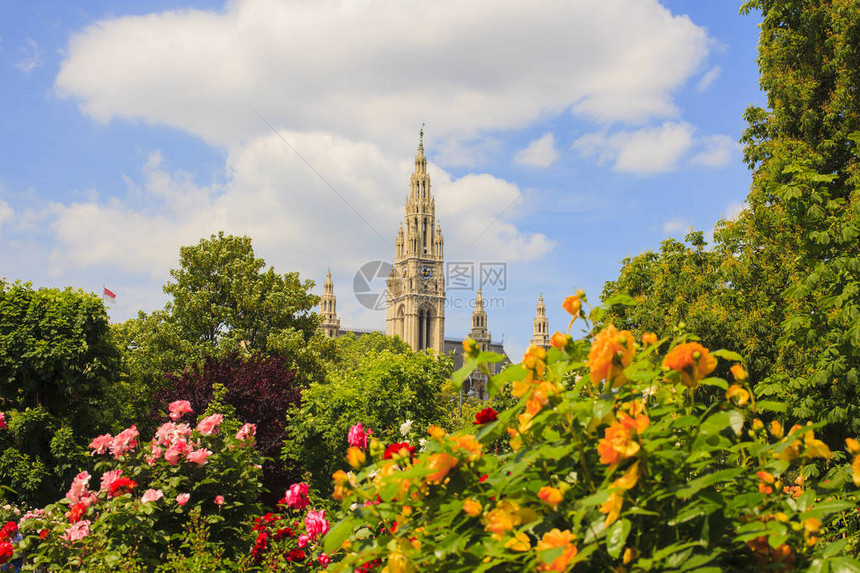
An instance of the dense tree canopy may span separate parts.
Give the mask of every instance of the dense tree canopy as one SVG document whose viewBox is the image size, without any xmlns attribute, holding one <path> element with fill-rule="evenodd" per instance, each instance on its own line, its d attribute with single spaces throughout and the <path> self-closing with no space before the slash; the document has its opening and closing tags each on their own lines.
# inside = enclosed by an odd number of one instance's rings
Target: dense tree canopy
<svg viewBox="0 0 860 573">
<path fill-rule="evenodd" d="M 667 329 L 681 321 L 689 322 L 710 346 L 722 347 L 730 334 L 747 355 L 758 394 L 783 399 L 791 419 L 825 420 L 833 423 L 827 437 L 834 446 L 846 435 L 860 430 L 860 408 L 855 399 L 860 389 L 860 232 L 860 170 L 857 153 L 860 106 L 860 6 L 855 1 L 755 0 L 744 4 L 743 11 L 761 10 L 763 16 L 759 49 L 761 85 L 768 97 L 768 110 L 753 106 L 744 113 L 749 125 L 742 138 L 745 160 L 754 173 L 746 208 L 736 220 L 717 223 L 714 249 L 704 253 L 693 237 L 692 250 L 670 240 L 659 254 L 648 253 L 625 261 L 619 279 L 607 284 L 603 295 L 628 293 L 643 305 L 632 313 L 617 305 L 606 315 L 609 321 L 666 335 Z"/>
<path fill-rule="evenodd" d="M 0 484 L 10 487 L 24 500 L 31 503 L 55 498 L 60 485 L 87 460 L 84 449 L 87 437 L 106 423 L 113 409 L 104 396 L 117 372 L 119 354 L 109 337 L 108 319 L 102 302 L 96 295 L 73 289 L 33 289 L 29 283 L 7 283 L 0 280 L 0 398 L 9 428 L 0 435 L 4 447 L 0 453 Z"/>
</svg>

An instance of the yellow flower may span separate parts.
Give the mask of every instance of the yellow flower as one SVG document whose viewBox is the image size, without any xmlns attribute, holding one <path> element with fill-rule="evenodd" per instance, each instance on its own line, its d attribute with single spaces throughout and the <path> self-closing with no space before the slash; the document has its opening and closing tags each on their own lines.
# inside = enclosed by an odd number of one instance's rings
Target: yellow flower
<svg viewBox="0 0 860 573">
<path fill-rule="evenodd" d="M 504 501 L 497 503 L 497 507 L 485 514 L 483 519 L 485 526 L 485 530 L 492 533 L 493 538 L 497 540 L 502 540 L 506 532 L 510 531 L 516 526 L 520 525 L 522 521 L 518 513 L 519 506 L 513 502 Z"/>
<path fill-rule="evenodd" d="M 821 440 L 815 439 L 813 430 L 811 430 L 804 435 L 805 455 L 812 458 L 818 457 L 828 459 L 832 456 L 832 454 L 828 446 Z"/>
<path fill-rule="evenodd" d="M 605 521 L 605 525 L 607 527 L 616 521 L 620 516 L 624 501 L 623 493 L 616 491 L 612 491 L 607 501 L 603 503 L 599 509 L 601 513 L 607 514 Z"/>
<path fill-rule="evenodd" d="M 643 414 L 634 418 L 627 416 L 621 416 L 619 421 L 613 423 L 604 430 L 604 438 L 599 441 L 597 448 L 601 463 L 607 464 L 613 467 L 622 461 L 636 455 L 640 449 L 639 443 L 634 439 L 634 435 L 643 431 L 650 424 L 650 419 Z"/>
<path fill-rule="evenodd" d="M 462 341 L 462 345 L 466 356 L 473 358 L 477 357 L 480 353 L 480 349 L 477 342 L 472 339 L 468 338 Z"/>
<path fill-rule="evenodd" d="M 468 461 L 474 461 L 481 457 L 482 446 L 472 434 L 465 434 L 464 435 L 453 437 L 451 440 L 454 452 L 464 451 L 468 453 Z"/>
<path fill-rule="evenodd" d="M 522 447 L 522 438 L 519 431 L 517 429 L 508 427 L 507 431 L 510 437 L 510 446 L 512 450 L 516 451 Z"/>
<path fill-rule="evenodd" d="M 856 440 L 852 438 L 848 438 L 844 441 L 846 442 L 846 446 L 848 450 L 851 454 L 860 454 L 860 443 Z"/>
<path fill-rule="evenodd" d="M 737 384 L 732 384 L 728 389 L 726 393 L 726 397 L 728 400 L 732 400 L 739 406 L 743 406 L 748 402 L 750 397 L 748 392 L 744 388 Z"/>
<path fill-rule="evenodd" d="M 434 425 L 428 426 L 428 433 L 432 438 L 436 440 L 440 440 L 447 436 L 447 432 L 442 428 Z"/>
<path fill-rule="evenodd" d="M 587 364 L 590 370 L 590 377 L 594 385 L 605 379 L 612 380 L 612 387 L 620 387 L 626 380 L 622 371 L 631 363 L 634 352 L 634 340 L 632 334 L 628 331 L 618 331 L 613 325 L 609 325 L 596 335 L 589 352 Z"/>
<path fill-rule="evenodd" d="M 428 467 L 434 472 L 427 476 L 427 481 L 430 483 L 439 483 L 446 477 L 449 472 L 457 463 L 457 458 L 445 452 L 430 455 L 428 459 Z"/>
<path fill-rule="evenodd" d="M 662 365 L 680 373 L 682 383 L 692 389 L 697 388 L 699 380 L 703 379 L 715 369 L 717 362 L 716 358 L 710 355 L 710 351 L 697 342 L 692 342 L 677 345 L 665 357 Z"/>
<path fill-rule="evenodd" d="M 572 341 L 572 337 L 568 334 L 557 331 L 554 334 L 551 339 L 551 345 L 560 350 L 564 350 Z"/>
<path fill-rule="evenodd" d="M 568 329 L 569 330 L 576 319 L 580 316 L 581 308 L 581 299 L 577 296 L 569 296 L 565 298 L 562 306 L 566 311 L 570 313 L 573 317 L 569 324 Z"/>
<path fill-rule="evenodd" d="M 853 476 L 853 481 L 856 487 L 860 487 L 860 455 L 854 457 L 852 464 Z"/>
<path fill-rule="evenodd" d="M 358 469 L 365 463 L 366 459 L 365 453 L 359 448 L 354 446 L 350 446 L 347 452 L 347 459 L 349 464 L 354 468 Z"/>
<path fill-rule="evenodd" d="M 529 537 L 524 533 L 518 533 L 510 539 L 505 543 L 505 547 L 514 551 L 518 551 L 520 552 L 527 551 L 531 548 Z"/>
<path fill-rule="evenodd" d="M 639 475 L 639 459 L 634 463 L 633 463 L 623 475 L 612 483 L 612 487 L 620 487 L 626 490 L 631 490 L 638 483 Z"/>
<path fill-rule="evenodd" d="M 550 486 L 542 486 L 538 493 L 538 497 L 546 504 L 555 509 L 562 500 L 563 498 L 563 493 L 557 488 Z"/>
<path fill-rule="evenodd" d="M 741 364 L 736 364 L 732 366 L 730 370 L 734 378 L 739 382 L 743 382 L 748 378 L 748 374 Z"/>
<path fill-rule="evenodd" d="M 656 334 L 649 332 L 643 333 L 641 338 L 643 346 L 647 347 L 655 344 L 658 342 L 658 338 Z"/>
<path fill-rule="evenodd" d="M 623 562 L 625 565 L 630 563 L 638 557 L 638 551 L 634 548 L 629 547 L 625 549 L 623 556 Z"/>
<path fill-rule="evenodd" d="M 389 555 L 386 567 L 383 569 L 383 573 L 409 573 L 415 570 L 414 568 L 404 554 L 399 551 L 392 551 Z"/>
<path fill-rule="evenodd" d="M 482 512 L 482 507 L 480 503 L 472 499 L 468 499 L 464 501 L 463 507 L 463 511 L 469 515 L 474 517 L 478 515 Z"/>
<path fill-rule="evenodd" d="M 555 571 L 559 572 L 566 571 L 571 562 L 577 554 L 577 548 L 572 542 L 576 539 L 576 535 L 568 530 L 562 531 L 555 528 L 544 534 L 542 538 L 538 543 L 536 547 L 537 551 L 540 552 L 560 547 L 564 547 L 563 552 L 550 563 L 545 563 L 541 562 L 538 567 L 538 571 Z"/>
</svg>

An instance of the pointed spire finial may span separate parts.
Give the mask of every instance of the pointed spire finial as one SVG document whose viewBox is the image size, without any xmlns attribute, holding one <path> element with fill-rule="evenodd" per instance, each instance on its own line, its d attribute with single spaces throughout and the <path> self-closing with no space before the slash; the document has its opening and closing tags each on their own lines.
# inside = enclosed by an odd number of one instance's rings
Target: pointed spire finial
<svg viewBox="0 0 860 573">
<path fill-rule="evenodd" d="M 419 147 L 423 148 L 423 126 L 427 125 L 424 123 L 422 123 L 422 126 L 419 132 Z"/>
</svg>

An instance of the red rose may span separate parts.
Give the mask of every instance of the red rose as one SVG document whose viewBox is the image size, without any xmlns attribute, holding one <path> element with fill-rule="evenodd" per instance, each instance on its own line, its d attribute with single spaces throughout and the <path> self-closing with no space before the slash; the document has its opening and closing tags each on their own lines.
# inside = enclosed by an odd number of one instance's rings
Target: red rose
<svg viewBox="0 0 860 573">
<path fill-rule="evenodd" d="M 492 407 L 487 407 L 476 414 L 475 421 L 472 423 L 475 425 L 480 425 L 488 423 L 494 421 L 498 420 L 498 416 L 496 411 Z"/>
<path fill-rule="evenodd" d="M 135 481 L 127 477 L 120 477 L 112 482 L 110 485 L 109 490 L 111 497 L 116 497 L 123 494 L 128 493 L 137 485 Z"/>
<path fill-rule="evenodd" d="M 14 553 L 14 549 L 12 545 L 9 541 L 2 541 L 0 544 L 0 564 L 3 564 L 9 561 L 12 557 Z"/>
<path fill-rule="evenodd" d="M 414 455 L 415 450 L 415 446 L 410 446 L 406 441 L 401 443 L 394 443 L 387 447 L 384 453 L 384 459 L 392 459 L 394 455 L 399 453 L 404 449 L 408 451 L 410 458 Z"/>
<path fill-rule="evenodd" d="M 80 502 L 71 507 L 69 514 L 69 520 L 71 524 L 77 523 L 86 512 L 87 507 L 84 503 Z"/>
<path fill-rule="evenodd" d="M 291 562 L 294 561 L 301 561 L 305 559 L 306 555 L 304 551 L 300 549 L 292 549 L 287 556 L 287 560 Z"/>
</svg>

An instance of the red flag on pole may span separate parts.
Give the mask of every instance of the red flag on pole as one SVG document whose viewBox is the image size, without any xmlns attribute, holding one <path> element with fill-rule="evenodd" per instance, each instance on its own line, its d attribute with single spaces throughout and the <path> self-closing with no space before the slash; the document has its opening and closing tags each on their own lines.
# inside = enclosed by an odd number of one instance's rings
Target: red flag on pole
<svg viewBox="0 0 860 573">
<path fill-rule="evenodd" d="M 112 292 L 112 291 L 105 287 L 103 287 L 103 299 L 105 299 L 109 302 L 113 303 L 116 299 L 116 294 Z"/>
</svg>

